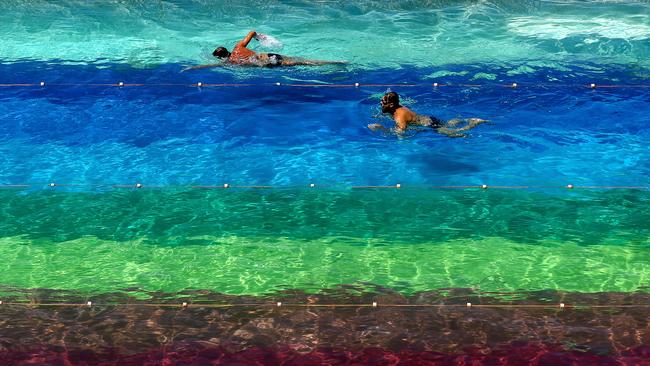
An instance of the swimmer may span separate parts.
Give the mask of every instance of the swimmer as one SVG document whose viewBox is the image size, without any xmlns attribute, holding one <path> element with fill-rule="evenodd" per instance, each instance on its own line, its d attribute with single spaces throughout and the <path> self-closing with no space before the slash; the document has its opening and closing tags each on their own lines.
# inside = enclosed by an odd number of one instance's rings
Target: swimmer
<svg viewBox="0 0 650 366">
<path fill-rule="evenodd" d="M 414 126 L 429 127 L 435 129 L 438 133 L 443 134 L 449 137 L 467 137 L 463 132 L 467 131 L 487 121 L 479 118 L 459 119 L 453 119 L 445 122 L 435 117 L 431 116 L 420 115 L 401 105 L 399 101 L 399 95 L 395 92 L 387 92 L 380 101 L 382 113 L 390 114 L 396 125 L 393 132 L 400 134 L 405 132 L 409 127 Z M 385 127 L 380 124 L 369 124 L 367 127 L 373 131 L 381 130 L 387 132 L 393 131 Z M 462 122 L 467 123 L 461 127 L 456 127 Z"/>
<path fill-rule="evenodd" d="M 274 53 L 258 53 L 248 49 L 247 46 L 253 38 L 259 39 L 258 34 L 254 31 L 250 31 L 246 37 L 236 44 L 231 53 L 224 47 L 218 47 L 212 53 L 214 57 L 221 59 L 224 63 L 201 65 L 187 68 L 182 71 L 223 66 L 226 64 L 246 66 L 271 67 L 302 66 L 318 66 L 334 64 L 345 64 L 348 62 L 342 61 L 334 61 L 312 60 L 295 57 L 289 57 Z"/>
</svg>

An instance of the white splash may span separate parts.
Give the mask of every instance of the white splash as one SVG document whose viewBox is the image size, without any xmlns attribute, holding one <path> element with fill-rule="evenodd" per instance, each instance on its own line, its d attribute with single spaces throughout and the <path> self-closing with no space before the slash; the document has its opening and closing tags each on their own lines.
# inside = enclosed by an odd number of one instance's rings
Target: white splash
<svg viewBox="0 0 650 366">
<path fill-rule="evenodd" d="M 533 37 L 543 39 L 550 39 L 559 40 L 573 36 L 581 36 L 588 37 L 589 42 L 594 43 L 594 37 L 598 37 L 610 39 L 624 39 L 630 41 L 644 40 L 650 38 L 650 26 L 641 21 L 637 18 L 623 19 L 597 18 L 560 18 L 518 17 L 511 19 L 508 23 L 508 29 L 513 32 L 523 36 Z"/>
<path fill-rule="evenodd" d="M 274 50 L 280 50 L 283 48 L 283 44 L 279 40 L 272 36 L 258 33 L 255 37 L 255 39 L 259 42 L 260 46 L 261 46 L 267 49 Z"/>
</svg>

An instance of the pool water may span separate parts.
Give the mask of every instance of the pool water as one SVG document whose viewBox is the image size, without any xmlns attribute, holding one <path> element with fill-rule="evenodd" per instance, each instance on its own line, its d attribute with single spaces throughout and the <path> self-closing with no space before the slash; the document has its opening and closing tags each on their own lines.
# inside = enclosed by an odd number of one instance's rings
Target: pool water
<svg viewBox="0 0 650 366">
<path fill-rule="evenodd" d="M 292 364 L 420 362 L 434 364 L 466 362 L 565 364 L 572 362 L 642 364 L 650 357 L 649 299 L 650 264 L 650 131 L 650 6 L 647 2 L 549 1 L 298 1 L 170 2 L 0 1 L 0 84 L 35 84 L 0 88 L 0 301 L 18 303 L 95 303 L 93 307 L 34 307 L 2 305 L 1 316 L 0 359 L 7 363 L 140 364 L 199 364 L 203 362 Z M 217 45 L 231 46 L 251 28 L 282 40 L 282 55 L 349 61 L 348 65 L 289 69 L 222 68 L 180 72 L 186 66 L 215 62 L 210 54 Z M 367 123 L 392 124 L 379 114 L 378 101 L 387 90 L 397 91 L 408 108 L 444 119 L 478 117 L 490 120 L 463 139 L 452 139 L 427 131 L 399 137 L 368 131 Z M 275 304 L 278 300 L 286 304 L 370 304 L 378 301 L 380 307 L 303 308 L 256 306 L 171 308 L 138 304 Z M 380 305 L 467 304 L 521 306 L 513 308 L 405 308 Z M 243 85 L 195 87 L 195 83 Z M 358 188 L 401 184 L 401 188 Z M 559 302 L 580 307 L 559 310 Z M 495 186 L 527 186 L 523 189 L 500 189 Z M 546 304 L 551 308 L 526 308 L 531 304 Z"/>
</svg>

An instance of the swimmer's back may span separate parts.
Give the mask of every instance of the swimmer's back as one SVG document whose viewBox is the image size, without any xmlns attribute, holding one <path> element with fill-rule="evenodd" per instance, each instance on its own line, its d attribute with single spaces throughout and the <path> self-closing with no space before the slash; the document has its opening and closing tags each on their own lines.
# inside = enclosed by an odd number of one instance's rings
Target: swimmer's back
<svg viewBox="0 0 650 366">
<path fill-rule="evenodd" d="M 402 106 L 395 111 L 394 118 L 397 124 L 400 129 L 405 130 L 410 125 L 414 125 L 427 127 L 438 128 L 443 125 L 443 121 L 435 117 L 431 116 L 421 115 L 414 112 L 407 108 Z"/>
<path fill-rule="evenodd" d="M 236 45 L 228 59 L 228 62 L 235 64 L 239 64 L 246 63 L 250 62 L 251 59 L 256 57 L 256 53 L 254 51 L 250 50 L 240 43 Z"/>
</svg>

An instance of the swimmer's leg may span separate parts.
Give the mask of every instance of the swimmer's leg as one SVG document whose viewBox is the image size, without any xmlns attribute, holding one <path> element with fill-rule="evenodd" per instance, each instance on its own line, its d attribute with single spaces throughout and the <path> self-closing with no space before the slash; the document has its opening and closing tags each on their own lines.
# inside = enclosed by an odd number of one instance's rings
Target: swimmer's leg
<svg viewBox="0 0 650 366">
<path fill-rule="evenodd" d="M 461 131 L 466 131 L 474 128 L 481 124 L 488 122 L 489 121 L 477 118 L 468 118 L 470 119 L 466 119 L 467 123 L 467 125 L 459 129 Z"/>
<path fill-rule="evenodd" d="M 305 59 L 297 57 L 283 57 L 281 66 L 312 66 L 335 65 L 340 65 L 347 64 L 347 61 L 333 61 L 317 60 L 313 60 Z"/>
<path fill-rule="evenodd" d="M 472 128 L 484 123 L 489 122 L 490 121 L 478 118 L 469 118 L 468 120 L 467 118 L 468 123 L 468 127 L 469 125 L 471 129 Z"/>
<path fill-rule="evenodd" d="M 463 138 L 467 137 L 467 135 L 461 132 L 460 132 L 456 129 L 452 129 L 445 127 L 441 127 L 436 129 L 437 132 L 441 134 L 448 136 L 446 137 L 459 138 Z"/>
<path fill-rule="evenodd" d="M 467 124 L 466 126 L 462 127 L 462 130 L 465 130 L 473 128 L 483 123 L 487 122 L 489 121 L 478 118 L 474 118 L 462 119 L 455 118 L 446 122 L 445 125 L 447 127 L 454 127 L 458 125 L 458 124 L 462 122 L 466 122 Z"/>
<path fill-rule="evenodd" d="M 475 127 L 489 121 L 477 118 L 470 118 L 464 120 L 458 119 L 454 119 L 450 120 L 443 126 L 437 129 L 436 131 L 449 137 L 468 137 L 463 132 L 470 130 Z M 454 128 L 461 122 L 465 122 L 468 123 L 464 126 L 459 128 Z"/>
<path fill-rule="evenodd" d="M 455 118 L 446 122 L 446 126 L 449 127 L 454 127 L 459 123 L 463 121 L 463 120 Z"/>
</svg>

